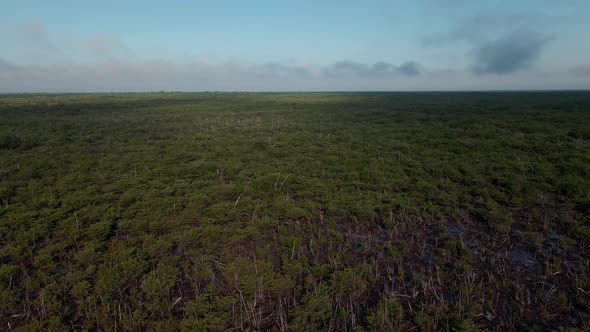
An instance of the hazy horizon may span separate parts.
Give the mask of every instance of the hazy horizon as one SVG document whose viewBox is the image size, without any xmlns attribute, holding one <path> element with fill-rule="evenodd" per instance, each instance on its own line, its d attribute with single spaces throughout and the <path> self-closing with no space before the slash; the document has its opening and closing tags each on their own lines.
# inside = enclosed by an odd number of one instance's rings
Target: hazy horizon
<svg viewBox="0 0 590 332">
<path fill-rule="evenodd" d="M 559 2 L 527 0 L 509 4 L 505 1 L 475 2 L 460 0 L 426 0 L 409 3 L 382 1 L 323 3 L 304 1 L 293 3 L 270 1 L 239 2 L 235 1 L 204 2 L 171 1 L 125 2 L 105 1 L 85 5 L 68 1 L 41 2 L 7 0 L 0 15 L 0 41 L 4 47 L 0 52 L 0 93 L 45 93 L 199 91 L 243 92 L 438 91 L 529 91 L 590 89 L 590 45 L 584 42 L 590 29 L 590 2 L 577 0 Z"/>
</svg>

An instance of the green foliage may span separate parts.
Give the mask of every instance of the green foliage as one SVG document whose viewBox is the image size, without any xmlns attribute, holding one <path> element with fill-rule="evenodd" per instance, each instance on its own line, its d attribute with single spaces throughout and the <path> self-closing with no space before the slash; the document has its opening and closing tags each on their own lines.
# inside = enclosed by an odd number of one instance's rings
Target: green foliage
<svg viewBox="0 0 590 332">
<path fill-rule="evenodd" d="M 403 323 L 404 315 L 404 309 L 401 304 L 392 299 L 382 299 L 375 308 L 370 309 L 367 314 L 367 322 L 371 331 L 401 331 L 401 324 Z"/>
<path fill-rule="evenodd" d="M 588 226 L 581 226 L 577 228 L 576 229 L 574 235 L 577 238 L 581 241 L 583 241 L 587 243 L 590 243 L 590 227 Z"/>
<path fill-rule="evenodd" d="M 301 301 L 301 304 L 296 307 L 293 316 L 292 329 L 299 331 L 308 331 L 313 330 L 317 331 L 327 329 L 330 321 L 332 309 L 332 303 L 328 288 L 323 285 L 318 285 L 313 291 L 304 295 Z"/>
<path fill-rule="evenodd" d="M 22 145 L 22 140 L 20 137 L 13 135 L 3 135 L 1 136 L 0 137 L 0 149 L 15 149 Z"/>
<path fill-rule="evenodd" d="M 174 285 L 179 275 L 179 269 L 173 266 L 169 266 L 165 265 L 149 272 L 150 273 L 146 274 L 142 283 L 141 287 L 148 297 L 161 296 L 169 294 L 170 290 Z"/>
<path fill-rule="evenodd" d="M 366 282 L 361 274 L 354 269 L 349 268 L 344 270 L 335 272 L 333 276 L 332 286 L 333 288 L 333 292 L 336 297 L 350 297 L 355 298 L 361 295 L 365 291 L 367 287 Z"/>
<path fill-rule="evenodd" d="M 446 249 L 452 254 L 460 258 L 465 257 L 470 255 L 469 251 L 466 247 L 461 241 L 453 240 L 446 240 L 443 245 L 445 249 Z"/>
<path fill-rule="evenodd" d="M 8 288 L 10 283 L 17 280 L 19 276 L 20 272 L 20 268 L 18 266 L 9 264 L 1 264 L 0 267 L 0 286 L 3 288 Z"/>
<path fill-rule="evenodd" d="M 0 96 L 0 322 L 25 331 L 93 330 L 173 330 L 196 331 L 253 330 L 462 330 L 517 328 L 516 321 L 539 329 L 584 328 L 589 302 L 588 244 L 590 240 L 590 94 L 582 92 L 537 93 L 187 93 Z M 535 312 L 535 324 L 525 321 Z"/>
</svg>

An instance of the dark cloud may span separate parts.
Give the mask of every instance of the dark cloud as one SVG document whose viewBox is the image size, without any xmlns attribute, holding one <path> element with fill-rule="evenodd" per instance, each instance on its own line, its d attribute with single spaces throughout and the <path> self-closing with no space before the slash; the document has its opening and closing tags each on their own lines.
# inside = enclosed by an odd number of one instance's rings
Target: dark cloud
<svg viewBox="0 0 590 332">
<path fill-rule="evenodd" d="M 421 70 L 421 66 L 418 63 L 414 62 L 405 62 L 399 66 L 397 70 L 401 73 L 410 76 L 414 76 L 420 74 Z"/>
<path fill-rule="evenodd" d="M 483 43 L 475 47 L 471 53 L 476 62 L 473 69 L 475 73 L 482 74 L 505 74 L 514 72 L 530 66 L 539 56 L 543 48 L 552 38 L 537 32 L 521 30 L 492 41 Z"/>
<path fill-rule="evenodd" d="M 256 75 L 262 77 L 278 77 L 301 76 L 307 76 L 311 74 L 308 69 L 302 66 L 292 65 L 288 65 L 276 62 L 271 62 L 259 66 L 255 66 L 249 69 Z"/>
<path fill-rule="evenodd" d="M 370 78 L 389 77 L 398 75 L 415 76 L 421 73 L 421 66 L 415 62 L 406 62 L 398 66 L 387 62 L 380 61 L 372 65 L 368 64 L 349 61 L 340 61 L 335 63 L 324 71 L 327 76 L 337 78 L 343 77 L 362 78 Z"/>
<path fill-rule="evenodd" d="M 473 72 L 479 74 L 509 74 L 527 68 L 538 58 L 547 44 L 552 38 L 540 32 L 546 30 L 548 25 L 559 22 L 560 18 L 556 16 L 547 15 L 536 13 L 517 13 L 503 16 L 493 15 L 476 15 L 456 20 L 449 30 L 433 34 L 422 38 L 422 45 L 429 47 L 438 47 L 447 45 L 464 46 L 470 50 L 469 55 L 475 62 L 470 66 Z"/>
<path fill-rule="evenodd" d="M 377 72 L 391 72 L 395 71 L 395 66 L 389 63 L 380 61 L 374 64 L 372 69 Z"/>
<path fill-rule="evenodd" d="M 328 76 L 340 77 L 343 76 L 357 76 L 363 77 L 372 76 L 378 72 L 366 64 L 349 61 L 339 61 L 335 63 L 325 71 Z"/>
</svg>

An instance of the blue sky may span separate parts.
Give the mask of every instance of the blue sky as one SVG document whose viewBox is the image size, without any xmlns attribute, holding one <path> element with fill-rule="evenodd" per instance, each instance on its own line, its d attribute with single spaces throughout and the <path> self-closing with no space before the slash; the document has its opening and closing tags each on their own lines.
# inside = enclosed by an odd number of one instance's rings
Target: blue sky
<svg viewBox="0 0 590 332">
<path fill-rule="evenodd" d="M 216 1 L 62 1 L 3 0 L 0 9 L 0 92 L 154 91 L 159 90 L 201 91 L 205 90 L 246 91 L 391 90 L 590 89 L 590 0 L 555 1 L 541 0 L 500 1 L 434 0 L 400 1 L 288 1 L 284 0 Z"/>
</svg>

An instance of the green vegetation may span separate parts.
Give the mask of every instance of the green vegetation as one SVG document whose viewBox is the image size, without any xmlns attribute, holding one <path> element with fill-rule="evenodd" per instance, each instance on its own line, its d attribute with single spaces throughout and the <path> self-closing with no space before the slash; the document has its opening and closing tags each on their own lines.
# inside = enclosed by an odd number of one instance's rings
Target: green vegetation
<svg viewBox="0 0 590 332">
<path fill-rule="evenodd" d="M 8 95 L 0 97 L 0 325 L 21 331 L 102 330 L 358 330 L 408 330 L 549 329 L 588 330 L 590 319 L 590 94 L 579 92 L 541 93 L 433 93 L 193 94 Z"/>
</svg>

